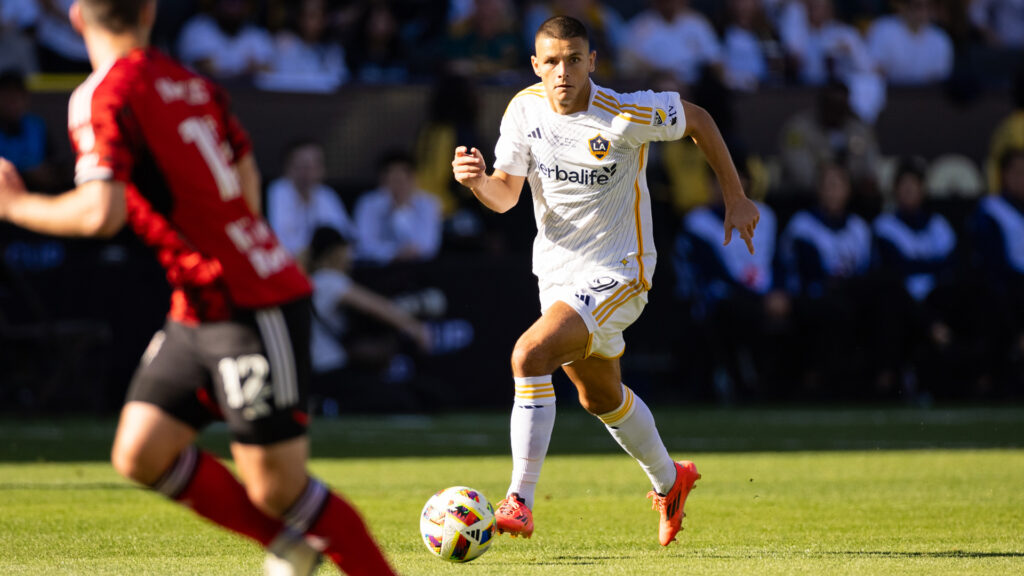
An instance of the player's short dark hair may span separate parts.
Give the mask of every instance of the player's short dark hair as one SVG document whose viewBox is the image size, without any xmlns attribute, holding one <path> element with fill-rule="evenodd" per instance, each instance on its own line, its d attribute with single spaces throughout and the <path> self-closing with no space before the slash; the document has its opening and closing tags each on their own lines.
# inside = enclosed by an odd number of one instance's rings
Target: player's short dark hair
<svg viewBox="0 0 1024 576">
<path fill-rule="evenodd" d="M 396 165 L 403 166 L 414 171 L 416 168 L 416 163 L 414 158 L 408 151 L 401 149 L 388 150 L 381 154 L 378 160 L 377 166 L 379 174 L 391 167 Z"/>
<path fill-rule="evenodd" d="M 574 38 L 581 38 L 589 44 L 589 34 L 585 25 L 577 19 L 570 16 L 558 15 L 549 18 L 542 23 L 536 32 L 535 39 L 542 36 L 546 36 L 560 40 L 568 40 Z"/>
<path fill-rule="evenodd" d="M 84 16 L 100 26 L 114 33 L 121 33 L 133 29 L 139 24 L 143 8 L 153 0 L 79 0 Z"/>
<path fill-rule="evenodd" d="M 350 244 L 349 240 L 335 228 L 324 226 L 320 226 L 315 229 L 310 243 L 309 252 L 310 262 L 315 263 L 322 257 L 335 248 L 347 246 Z"/>
</svg>

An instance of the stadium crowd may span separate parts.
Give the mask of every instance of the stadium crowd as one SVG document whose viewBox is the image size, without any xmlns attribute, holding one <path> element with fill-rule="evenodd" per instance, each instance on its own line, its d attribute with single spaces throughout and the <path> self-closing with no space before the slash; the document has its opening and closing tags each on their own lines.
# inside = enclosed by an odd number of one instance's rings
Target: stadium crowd
<svg viewBox="0 0 1024 576">
<path fill-rule="evenodd" d="M 481 85 L 524 86 L 535 81 L 528 64 L 536 25 L 554 13 L 571 14 L 588 24 L 598 59 L 595 81 L 625 89 L 641 85 L 676 91 L 713 112 L 762 212 L 754 256 L 721 244 L 722 210 L 709 171 L 693 142 L 662 143 L 652 151 L 649 174 L 661 260 L 656 291 L 672 293 L 674 374 L 684 375 L 692 396 L 720 401 L 869 398 L 928 403 L 934 398 L 998 398 L 1024 395 L 1024 72 L 1024 0 L 674 0 L 552 0 L 544 3 L 503 0 L 262 0 L 161 1 L 154 44 L 234 90 L 333 93 L 348 85 L 436 85 L 429 114 L 409 150 L 381 151 L 374 190 L 361 190 L 351 202 L 325 181 L 324 143 L 309 139 L 289 144 L 278 179 L 267 178 L 267 217 L 283 242 L 317 274 L 319 338 L 339 341 L 326 349 L 323 372 L 339 382 L 359 370 L 363 381 L 415 379 L 408 357 L 458 351 L 472 341 L 473 327 L 447 317 L 445 289 L 410 281 L 404 293 L 381 297 L 349 279 L 433 261 L 452 250 L 488 253 L 528 248 L 493 234 L 493 220 L 451 180 L 450 157 L 456 144 L 486 144 L 475 120 L 474 89 Z M 68 0 L 4 0 L 0 10 L 0 155 L 14 161 L 31 188 L 57 190 L 68 184 L 71 170 L 50 139 L 57 129 L 30 112 L 29 78 L 89 71 L 83 45 L 67 23 Z M 889 90 L 911 86 L 961 100 L 983 91 L 1011 91 L 1015 112 L 999 126 L 977 127 L 994 135 L 983 173 L 968 157 L 946 165 L 915 156 L 892 158 L 874 135 Z M 802 85 L 816 92 L 815 105 L 786 120 L 772 158 L 748 153 L 742 127 L 728 120 L 731 94 Z M 0 276 L 0 340 L 17 338 L 18 271 L 64 264 L 63 245 L 37 239 L 33 249 L 0 228 L 4 272 Z M 327 318 L 341 307 L 375 318 L 375 333 L 391 333 L 375 351 L 362 350 L 344 318 Z M 350 364 L 368 356 L 374 373 Z M 974 196 L 939 195 L 951 188 Z"/>
</svg>

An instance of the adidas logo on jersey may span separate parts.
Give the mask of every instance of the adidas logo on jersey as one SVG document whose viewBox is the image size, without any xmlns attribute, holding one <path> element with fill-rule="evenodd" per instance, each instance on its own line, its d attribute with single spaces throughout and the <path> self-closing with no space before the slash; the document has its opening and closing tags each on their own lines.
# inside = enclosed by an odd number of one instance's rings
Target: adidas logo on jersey
<svg viewBox="0 0 1024 576">
<path fill-rule="evenodd" d="M 608 183 L 611 177 L 615 173 L 617 165 L 615 164 L 609 167 L 602 167 L 602 171 L 580 167 L 575 167 L 568 169 L 564 169 L 558 165 L 551 167 L 544 164 L 538 164 L 538 170 L 541 175 L 546 178 L 565 182 L 578 183 L 586 186 L 603 185 Z"/>
<path fill-rule="evenodd" d="M 537 127 L 532 131 L 528 133 L 528 137 L 536 139 L 542 139 L 543 137 L 539 127 Z"/>
</svg>

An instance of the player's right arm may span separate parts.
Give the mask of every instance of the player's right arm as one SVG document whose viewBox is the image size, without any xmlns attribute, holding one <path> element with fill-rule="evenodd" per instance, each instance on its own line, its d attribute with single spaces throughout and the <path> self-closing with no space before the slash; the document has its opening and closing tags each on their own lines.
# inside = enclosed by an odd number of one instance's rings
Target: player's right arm
<svg viewBox="0 0 1024 576">
<path fill-rule="evenodd" d="M 70 237 L 94 236 L 109 237 L 117 233 L 125 224 L 127 212 L 124 184 L 113 180 L 90 180 L 65 193 L 55 196 L 27 192 L 14 165 L 5 159 L 0 158 L 0 221 L 6 221 L 23 228 L 42 234 Z"/>
<path fill-rule="evenodd" d="M 489 176 L 486 172 L 486 164 L 480 151 L 475 148 L 468 150 L 463 145 L 455 149 L 455 156 L 452 163 L 454 178 L 461 184 L 470 189 L 480 202 L 495 212 L 502 213 L 506 212 L 517 204 L 525 180 L 524 176 L 511 175 L 501 170 L 496 170 Z"/>
</svg>

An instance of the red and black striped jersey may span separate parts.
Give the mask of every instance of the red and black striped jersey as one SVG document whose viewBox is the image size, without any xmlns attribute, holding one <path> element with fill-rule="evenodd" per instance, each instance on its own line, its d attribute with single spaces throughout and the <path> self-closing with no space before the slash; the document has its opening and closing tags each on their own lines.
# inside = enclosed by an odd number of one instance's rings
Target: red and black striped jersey
<svg viewBox="0 0 1024 576">
<path fill-rule="evenodd" d="M 230 111 L 225 91 L 154 49 L 137 49 L 102 70 L 95 71 L 72 95 L 69 107 L 69 131 L 76 156 L 76 184 L 98 179 L 113 180 L 126 184 L 129 225 L 156 253 L 174 290 L 171 317 L 183 321 L 223 320 L 232 307 L 252 309 L 274 306 L 310 295 L 311 284 L 275 236 L 265 219 L 251 210 L 245 200 L 234 164 L 252 150 L 248 136 Z"/>
</svg>

